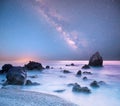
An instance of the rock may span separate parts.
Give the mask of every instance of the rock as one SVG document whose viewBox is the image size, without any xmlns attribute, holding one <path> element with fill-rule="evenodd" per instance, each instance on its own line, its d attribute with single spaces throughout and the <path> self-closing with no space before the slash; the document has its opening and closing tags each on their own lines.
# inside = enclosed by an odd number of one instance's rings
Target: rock
<svg viewBox="0 0 120 106">
<path fill-rule="evenodd" d="M 40 85 L 40 83 L 34 82 L 30 81 L 32 80 L 27 80 L 26 83 L 26 85 Z"/>
<path fill-rule="evenodd" d="M 85 76 L 84 78 L 83 76 L 83 80 L 85 80 L 85 81 L 89 79 Z"/>
<path fill-rule="evenodd" d="M 25 65 L 25 68 L 28 70 L 36 70 L 34 69 L 39 70 L 40 70 L 44 69 L 41 63 L 36 62 L 32 61 L 29 62 L 29 63 Z"/>
<path fill-rule="evenodd" d="M 72 89 L 73 92 L 77 92 L 86 93 L 91 93 L 91 90 L 87 87 L 80 87 L 80 85 L 76 83 L 75 83 Z"/>
<path fill-rule="evenodd" d="M 65 89 L 61 89 L 63 90 L 54 90 L 54 92 L 61 93 L 65 91 Z"/>
<path fill-rule="evenodd" d="M 87 71 L 84 71 L 83 74 L 90 75 L 92 75 L 92 73 Z"/>
<path fill-rule="evenodd" d="M 9 84 L 14 85 L 21 85 L 25 84 L 26 78 L 27 78 L 27 74 L 24 68 L 20 67 L 14 67 L 12 68 L 8 71 L 8 72 L 6 76 L 7 80 L 6 82 Z"/>
<path fill-rule="evenodd" d="M 90 66 L 85 64 L 82 68 L 83 69 L 90 69 Z"/>
<path fill-rule="evenodd" d="M 83 75 L 82 74 L 81 70 L 79 70 L 76 75 L 79 76 Z"/>
<path fill-rule="evenodd" d="M 47 64 L 46 69 L 50 69 L 50 65 L 49 67 Z"/>
<path fill-rule="evenodd" d="M 98 88 L 99 86 L 98 82 L 97 81 L 93 81 L 90 85 L 91 87 Z"/>
<path fill-rule="evenodd" d="M 63 73 L 72 73 L 68 70 L 63 70 Z"/>
<path fill-rule="evenodd" d="M 81 87 L 80 92 L 87 93 L 91 93 L 91 90 L 87 87 Z"/>
<path fill-rule="evenodd" d="M 89 65 L 92 66 L 103 66 L 103 60 L 99 53 L 100 52 L 97 52 L 91 56 L 89 60 Z"/>
<path fill-rule="evenodd" d="M 75 66 L 75 64 L 73 63 L 69 64 L 66 64 L 66 66 Z"/>
<path fill-rule="evenodd" d="M 71 63 L 71 66 L 75 66 L 74 63 Z"/>
<path fill-rule="evenodd" d="M 26 85 L 32 85 L 32 81 L 31 80 L 27 80 L 26 83 Z"/>
<path fill-rule="evenodd" d="M 2 66 L 1 74 L 2 73 L 7 73 L 9 69 L 11 69 L 13 66 L 10 64 L 6 64 Z"/>
<path fill-rule="evenodd" d="M 78 83 L 75 83 L 73 86 L 72 91 L 79 92 L 80 92 L 81 87 L 80 86 Z"/>
</svg>

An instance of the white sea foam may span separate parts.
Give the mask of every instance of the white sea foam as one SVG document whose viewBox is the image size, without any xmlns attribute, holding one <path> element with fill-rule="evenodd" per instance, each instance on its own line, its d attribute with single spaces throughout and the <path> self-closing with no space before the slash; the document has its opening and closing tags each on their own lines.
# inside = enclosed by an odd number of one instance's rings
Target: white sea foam
<svg viewBox="0 0 120 106">
<path fill-rule="evenodd" d="M 49 66 L 54 68 L 52 69 L 46 69 L 41 72 L 40 72 L 37 70 L 33 71 L 29 71 L 28 74 L 28 79 L 32 80 L 34 82 L 38 82 L 42 85 L 36 86 L 25 86 L 21 87 L 22 90 L 33 91 L 46 93 L 56 95 L 67 100 L 77 104 L 81 106 L 120 106 L 120 101 L 119 103 L 120 97 L 120 61 L 105 61 L 104 63 L 104 67 L 100 68 L 91 68 L 87 70 L 81 69 L 81 68 L 83 65 L 88 63 L 88 61 L 49 61 L 47 61 L 42 62 L 43 66 L 49 65 Z M 75 82 L 79 83 L 82 86 L 86 86 L 90 88 L 92 92 L 91 94 L 87 94 L 77 93 L 72 92 L 72 87 L 68 87 L 67 84 L 71 83 L 75 83 Z M 91 88 L 89 85 L 93 80 L 102 81 L 104 81 L 109 85 L 105 86 L 101 86 L 100 88 L 96 89 Z M 81 77 L 76 77 L 76 74 L 78 70 L 87 71 L 89 71 L 93 73 L 92 75 L 84 75 Z M 66 69 L 72 72 L 72 73 L 65 74 L 61 71 L 65 69 Z M 87 76 L 89 80 L 88 81 L 84 81 L 82 80 L 83 76 Z M 74 62 L 75 66 L 65 66 L 66 64 L 70 64 Z M 65 91 L 60 93 L 56 92 L 53 91 L 58 90 L 64 90 L 65 88 Z M 1 74 L 0 80 L 4 79 L 6 78 L 2 75 Z M 38 77 L 34 78 L 29 77 L 29 76 L 33 76 L 31 75 L 35 75 Z"/>
</svg>

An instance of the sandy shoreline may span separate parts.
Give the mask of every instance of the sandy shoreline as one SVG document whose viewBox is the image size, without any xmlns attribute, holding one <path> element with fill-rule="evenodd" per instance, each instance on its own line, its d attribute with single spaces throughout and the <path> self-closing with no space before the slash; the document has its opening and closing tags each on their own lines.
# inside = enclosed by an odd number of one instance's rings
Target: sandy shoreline
<svg viewBox="0 0 120 106">
<path fill-rule="evenodd" d="M 63 99 L 56 96 L 51 95 L 47 94 L 40 93 L 27 91 L 13 90 L 0 89 L 0 105 L 3 106 L 78 106 L 74 104 L 64 100 Z"/>
</svg>

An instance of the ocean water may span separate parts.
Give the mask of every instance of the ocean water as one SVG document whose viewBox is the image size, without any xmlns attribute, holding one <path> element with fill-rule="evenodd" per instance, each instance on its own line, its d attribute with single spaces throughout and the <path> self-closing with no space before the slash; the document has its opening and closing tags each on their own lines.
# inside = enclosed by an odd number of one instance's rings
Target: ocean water
<svg viewBox="0 0 120 106">
<path fill-rule="evenodd" d="M 36 70 L 27 72 L 28 76 L 28 80 L 29 78 L 31 81 L 40 83 L 40 85 L 36 86 L 17 86 L 19 89 L 27 91 L 32 91 L 46 93 L 59 96 L 60 97 L 66 100 L 77 104 L 80 106 L 120 106 L 120 61 L 104 61 L 104 67 L 95 68 L 91 67 L 90 69 L 81 69 L 81 68 L 84 64 L 88 64 L 88 61 L 45 61 L 41 62 L 44 67 L 47 65 L 50 65 L 48 66 L 53 67 L 53 69 L 46 69 L 40 72 L 41 71 Z M 72 92 L 72 87 L 71 87 L 67 85 L 71 83 L 77 83 L 81 85 L 79 86 L 87 86 L 90 90 L 91 88 L 91 92 L 90 94 L 78 93 Z M 92 88 L 90 87 L 90 83 L 95 80 L 98 81 L 103 81 L 107 84 L 105 85 L 101 85 L 100 88 Z M 93 74 L 92 75 L 83 75 L 80 77 L 76 77 L 76 72 L 77 74 L 78 70 L 85 71 L 89 71 Z M 64 69 L 69 70 L 71 73 L 66 74 L 62 72 Z M 2 84 L 2 82 L 1 80 L 5 79 L 5 76 L 4 75 L 0 75 L 0 80 Z M 25 63 L 19 63 L 15 62 L 12 64 L 17 65 L 22 65 Z M 66 64 L 70 64 L 74 62 L 75 66 L 66 66 Z M 86 81 L 85 82 L 82 78 L 85 76 L 89 79 Z M 57 90 L 65 90 L 62 92 L 54 92 Z M 1 64 L 0 62 L 0 66 L 1 66 L 6 62 L 2 62 Z M 36 78 L 32 78 L 29 76 L 36 76 Z"/>
</svg>

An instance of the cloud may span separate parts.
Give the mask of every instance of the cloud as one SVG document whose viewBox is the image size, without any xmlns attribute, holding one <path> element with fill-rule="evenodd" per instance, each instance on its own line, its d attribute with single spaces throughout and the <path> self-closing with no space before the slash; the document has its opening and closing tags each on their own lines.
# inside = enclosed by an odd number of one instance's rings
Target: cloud
<svg viewBox="0 0 120 106">
<path fill-rule="evenodd" d="M 67 28 L 66 29 L 63 23 L 66 23 L 67 25 L 67 21 L 68 22 L 66 18 L 64 17 L 58 12 L 57 11 L 55 8 L 49 6 L 47 2 L 46 4 L 46 0 L 36 0 L 37 4 L 36 6 L 35 4 L 35 7 L 40 14 L 41 15 L 44 17 L 47 22 L 55 28 L 57 32 L 59 32 L 62 37 L 67 44 L 72 48 L 75 49 L 75 50 L 80 48 L 80 46 L 87 47 L 88 43 L 86 39 L 82 36 L 81 35 L 78 31 L 71 31 L 73 30 L 68 31 Z"/>
</svg>

